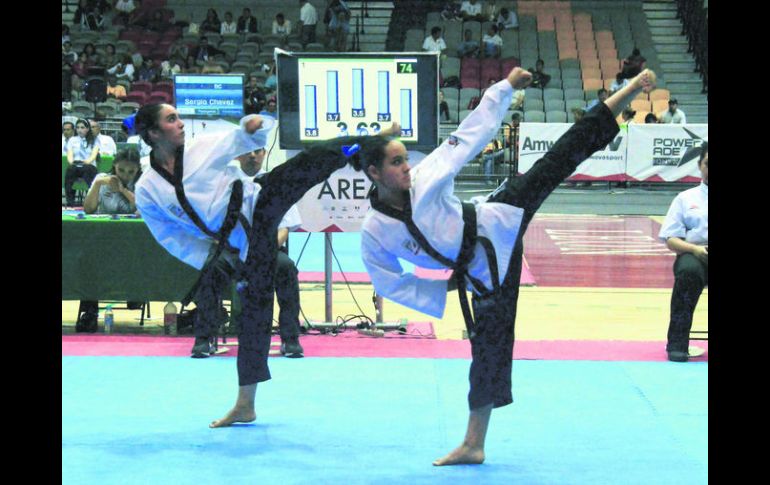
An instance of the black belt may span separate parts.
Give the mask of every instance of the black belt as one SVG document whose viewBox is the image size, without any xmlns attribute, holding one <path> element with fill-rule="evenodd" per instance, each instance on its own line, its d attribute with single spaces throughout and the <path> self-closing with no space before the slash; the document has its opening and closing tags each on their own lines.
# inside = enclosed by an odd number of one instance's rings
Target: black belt
<svg viewBox="0 0 770 485">
<path fill-rule="evenodd" d="M 232 190 L 224 220 L 219 230 L 215 232 L 209 229 L 194 210 L 186 196 L 182 182 L 183 172 L 183 145 L 177 149 L 173 177 L 154 159 L 154 151 L 150 156 L 151 166 L 166 180 L 174 186 L 178 202 L 191 220 L 203 233 L 217 241 L 217 247 L 213 255 L 209 257 L 200 271 L 199 278 L 181 302 L 183 306 L 189 305 L 202 284 L 210 284 L 213 280 L 213 270 L 223 250 L 233 253 L 239 253 L 238 249 L 229 244 L 229 237 L 236 224 L 241 221 L 248 236 L 248 221 L 242 216 L 241 211 L 243 200 L 243 182 L 238 179 L 233 182 Z"/>
<path fill-rule="evenodd" d="M 418 229 L 412 218 L 410 200 L 407 193 L 406 197 L 407 203 L 403 212 L 379 202 L 375 188 L 370 195 L 371 204 L 373 208 L 404 223 L 408 231 L 418 244 L 427 254 L 440 263 L 453 270 L 452 278 L 456 284 L 461 308 L 469 338 L 473 338 L 475 334 L 475 323 L 467 298 L 465 281 L 466 277 L 480 294 L 490 293 L 479 280 L 471 276 L 468 272 L 468 267 L 472 259 L 476 242 L 479 241 L 487 254 L 494 290 L 499 288 L 498 274 L 495 253 L 491 243 L 488 239 L 478 236 L 475 206 L 471 203 L 462 202 L 464 228 L 460 251 L 456 261 L 452 261 L 433 248 L 425 237 Z"/>
</svg>

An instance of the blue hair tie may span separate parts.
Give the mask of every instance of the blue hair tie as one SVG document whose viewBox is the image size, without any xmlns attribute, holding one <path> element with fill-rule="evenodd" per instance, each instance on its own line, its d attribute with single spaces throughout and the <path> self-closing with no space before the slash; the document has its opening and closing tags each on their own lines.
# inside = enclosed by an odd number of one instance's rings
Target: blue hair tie
<svg viewBox="0 0 770 485">
<path fill-rule="evenodd" d="M 355 144 L 351 146 L 343 146 L 342 149 L 343 154 L 347 157 L 351 157 L 352 156 L 359 151 L 360 151 L 360 146 L 359 144 Z"/>
</svg>

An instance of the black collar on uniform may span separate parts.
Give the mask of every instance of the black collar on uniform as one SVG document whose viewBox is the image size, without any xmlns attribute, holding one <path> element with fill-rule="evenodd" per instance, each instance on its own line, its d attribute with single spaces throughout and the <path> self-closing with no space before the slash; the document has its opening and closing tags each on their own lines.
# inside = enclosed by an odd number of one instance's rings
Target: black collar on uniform
<svg viewBox="0 0 770 485">
<path fill-rule="evenodd" d="M 404 190 L 406 203 L 404 209 L 400 210 L 384 203 L 379 200 L 378 195 L 377 187 L 374 184 L 370 190 L 369 197 L 372 208 L 384 214 L 407 224 L 411 222 L 412 214 L 411 201 L 409 192 Z"/>
<path fill-rule="evenodd" d="M 169 174 L 167 170 L 164 169 L 156 159 L 154 149 L 150 153 L 150 164 L 153 169 L 171 185 L 176 187 L 177 182 L 181 183 L 183 172 L 183 161 L 184 145 L 182 145 L 176 149 L 175 160 L 174 175 Z"/>
</svg>

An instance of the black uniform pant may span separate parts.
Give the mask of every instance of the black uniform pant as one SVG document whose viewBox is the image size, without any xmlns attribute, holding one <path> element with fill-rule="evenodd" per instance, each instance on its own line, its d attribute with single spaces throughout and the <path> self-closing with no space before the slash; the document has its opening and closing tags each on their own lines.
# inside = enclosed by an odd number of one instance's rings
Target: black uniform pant
<svg viewBox="0 0 770 485">
<path fill-rule="evenodd" d="M 514 331 L 523 254 L 523 236 L 533 216 L 553 190 L 576 170 L 577 166 L 595 152 L 606 146 L 619 131 L 618 125 L 609 109 L 602 102 L 560 137 L 548 152 L 523 175 L 507 180 L 490 195 L 488 201 L 508 204 L 524 209 L 524 214 L 507 272 L 499 289 L 481 296 L 474 293 L 472 300 L 475 324 L 475 336 L 471 338 L 472 360 L 469 376 L 470 388 L 468 399 L 470 409 L 476 409 L 492 403 L 494 408 L 512 403 L 511 384 L 512 358 Z"/>
<path fill-rule="evenodd" d="M 284 214 L 311 188 L 324 180 L 347 163 L 347 159 L 342 152 L 342 146 L 357 143 L 364 146 L 367 142 L 367 137 L 345 137 L 331 140 L 305 150 L 258 179 L 262 187 L 255 207 L 249 241 L 249 249 L 242 280 L 237 286 L 242 306 L 239 330 L 239 350 L 237 358 L 239 385 L 244 386 L 270 380 L 270 375 L 267 362 L 270 345 L 277 260 L 277 228 Z"/>
<path fill-rule="evenodd" d="M 81 177 L 89 187 L 93 181 L 97 174 L 97 167 L 93 164 L 80 164 L 76 163 L 69 165 L 65 173 L 65 182 L 64 182 L 66 202 L 68 206 L 74 206 L 75 202 L 75 191 L 73 188 L 74 183 Z"/>
<path fill-rule="evenodd" d="M 668 329 L 666 350 L 687 352 L 689 344 L 689 336 L 692 325 L 694 311 L 701 294 L 708 282 L 708 263 L 700 260 L 692 254 L 685 253 L 677 256 L 673 268 L 675 279 L 671 300 L 670 321 Z"/>
</svg>

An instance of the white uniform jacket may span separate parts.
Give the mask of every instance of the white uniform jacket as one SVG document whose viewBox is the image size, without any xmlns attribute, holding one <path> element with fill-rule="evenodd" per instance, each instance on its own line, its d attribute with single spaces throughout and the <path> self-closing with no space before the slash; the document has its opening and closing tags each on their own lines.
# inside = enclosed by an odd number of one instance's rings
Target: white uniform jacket
<svg viewBox="0 0 770 485">
<path fill-rule="evenodd" d="M 182 183 L 189 203 L 209 230 L 217 232 L 223 223 L 232 189 L 232 183 L 238 178 L 231 172 L 226 170 L 228 163 L 238 156 L 264 146 L 265 134 L 274 124 L 266 119 L 262 128 L 250 136 L 245 130 L 245 123 L 255 115 L 250 115 L 241 119 L 240 127 L 225 134 L 219 133 L 199 135 L 190 143 L 184 146 Z M 153 167 L 143 173 L 136 185 L 136 205 L 151 232 L 160 245 L 177 258 L 196 269 L 202 269 L 214 240 L 199 229 L 183 210 L 177 199 L 174 186 L 157 172 Z M 241 212 L 251 224 L 255 204 L 261 187 L 252 181 L 244 181 Z M 241 224 L 237 224 L 229 237 L 229 243 L 240 250 L 240 260 L 245 261 L 248 249 L 247 236 Z"/>
<path fill-rule="evenodd" d="M 410 171 L 412 185 L 410 197 L 414 223 L 430 244 L 441 254 L 456 262 L 461 247 L 463 230 L 462 207 L 460 199 L 454 195 L 454 178 L 466 163 L 473 159 L 496 134 L 511 102 L 513 89 L 506 79 L 487 89 L 477 108 L 465 118 L 454 133 Z M 442 280 L 422 279 L 404 272 L 398 258 L 409 261 L 420 267 L 437 269 L 445 267 L 425 253 L 409 233 L 406 224 L 371 208 L 364 221 L 362 229 L 362 257 L 377 293 L 401 304 L 438 318 L 443 317 L 448 283 Z M 523 216 L 523 209 L 506 204 L 486 202 L 486 196 L 472 200 L 476 207 L 478 235 L 489 239 L 495 250 L 501 284 L 504 279 Z M 493 288 L 487 258 L 482 246 L 477 242 L 468 270 L 471 276 L 478 279 L 489 289 Z"/>
</svg>

